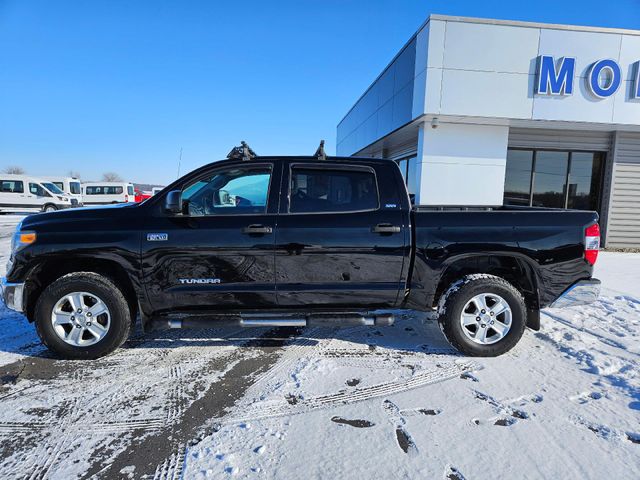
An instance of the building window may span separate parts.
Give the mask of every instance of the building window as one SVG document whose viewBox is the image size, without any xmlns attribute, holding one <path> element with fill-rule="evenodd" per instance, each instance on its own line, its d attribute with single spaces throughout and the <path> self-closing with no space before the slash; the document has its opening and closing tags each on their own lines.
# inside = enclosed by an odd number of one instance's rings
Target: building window
<svg viewBox="0 0 640 480">
<path fill-rule="evenodd" d="M 507 156 L 504 201 L 504 205 L 515 205 L 594 210 L 599 210 L 604 154 L 599 152 L 582 152 L 516 149 L 509 149 Z"/>
</svg>

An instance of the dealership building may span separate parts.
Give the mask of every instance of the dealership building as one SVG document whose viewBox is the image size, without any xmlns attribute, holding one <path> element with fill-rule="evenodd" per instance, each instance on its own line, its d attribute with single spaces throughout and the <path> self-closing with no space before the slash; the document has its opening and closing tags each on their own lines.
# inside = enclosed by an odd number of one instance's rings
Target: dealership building
<svg viewBox="0 0 640 480">
<path fill-rule="evenodd" d="M 337 155 L 386 157 L 397 161 L 416 203 L 438 206 L 473 206 L 524 205 L 598 210 L 604 239 L 606 247 L 640 248 L 640 31 L 432 15 L 356 102 L 337 127 Z"/>
</svg>

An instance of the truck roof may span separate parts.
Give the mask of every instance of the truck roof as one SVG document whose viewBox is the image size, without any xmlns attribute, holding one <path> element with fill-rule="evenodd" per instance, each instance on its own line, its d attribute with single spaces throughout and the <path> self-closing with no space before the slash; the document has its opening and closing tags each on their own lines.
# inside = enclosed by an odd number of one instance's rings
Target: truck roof
<svg viewBox="0 0 640 480">
<path fill-rule="evenodd" d="M 326 159 L 321 159 L 315 156 L 257 156 L 249 158 L 251 160 L 231 159 L 225 159 L 209 163 L 200 168 L 208 167 L 225 163 L 233 163 L 254 162 L 267 161 L 271 162 L 276 161 L 290 161 L 316 163 L 328 162 L 329 163 L 335 162 L 356 163 L 365 163 L 369 164 L 374 163 L 387 164 L 394 161 L 389 159 L 362 157 L 348 157 L 336 156 L 326 157 Z"/>
</svg>

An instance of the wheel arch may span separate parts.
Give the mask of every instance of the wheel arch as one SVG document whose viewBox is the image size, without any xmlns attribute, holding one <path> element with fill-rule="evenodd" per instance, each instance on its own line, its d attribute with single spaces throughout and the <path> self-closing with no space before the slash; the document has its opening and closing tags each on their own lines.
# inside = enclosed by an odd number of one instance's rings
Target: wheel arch
<svg viewBox="0 0 640 480">
<path fill-rule="evenodd" d="M 538 282 L 533 265 L 531 265 L 528 259 L 512 254 L 479 254 L 459 257 L 448 263 L 439 278 L 433 301 L 435 307 L 438 303 L 440 298 L 447 290 L 452 283 L 468 275 L 475 274 L 488 274 L 502 278 L 510 283 L 521 292 L 525 300 L 525 304 L 530 311 L 537 311 L 539 307 Z"/>
<path fill-rule="evenodd" d="M 138 304 L 136 290 L 130 277 L 123 266 L 114 260 L 100 258 L 84 257 L 69 258 L 57 257 L 46 259 L 35 267 L 29 274 L 30 280 L 27 285 L 25 313 L 30 322 L 34 320 L 35 306 L 40 295 L 50 284 L 65 275 L 76 272 L 87 272 L 99 274 L 109 279 L 120 289 L 128 303 L 132 320 L 136 318 L 138 311 Z"/>
</svg>

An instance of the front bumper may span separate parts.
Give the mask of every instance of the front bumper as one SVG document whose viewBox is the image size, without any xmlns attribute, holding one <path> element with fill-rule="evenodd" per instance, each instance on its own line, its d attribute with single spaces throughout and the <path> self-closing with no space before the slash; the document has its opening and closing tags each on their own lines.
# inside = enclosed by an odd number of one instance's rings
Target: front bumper
<svg viewBox="0 0 640 480">
<path fill-rule="evenodd" d="M 2 299 L 7 308 L 22 313 L 23 307 L 24 283 L 10 283 L 6 281 L 6 277 L 1 279 L 0 286 L 2 293 Z"/>
<path fill-rule="evenodd" d="M 589 280 L 582 280 L 577 282 L 570 287 L 548 307 L 553 308 L 563 308 L 590 304 L 595 302 L 599 297 L 601 286 L 600 280 L 596 279 L 591 279 Z"/>
</svg>

